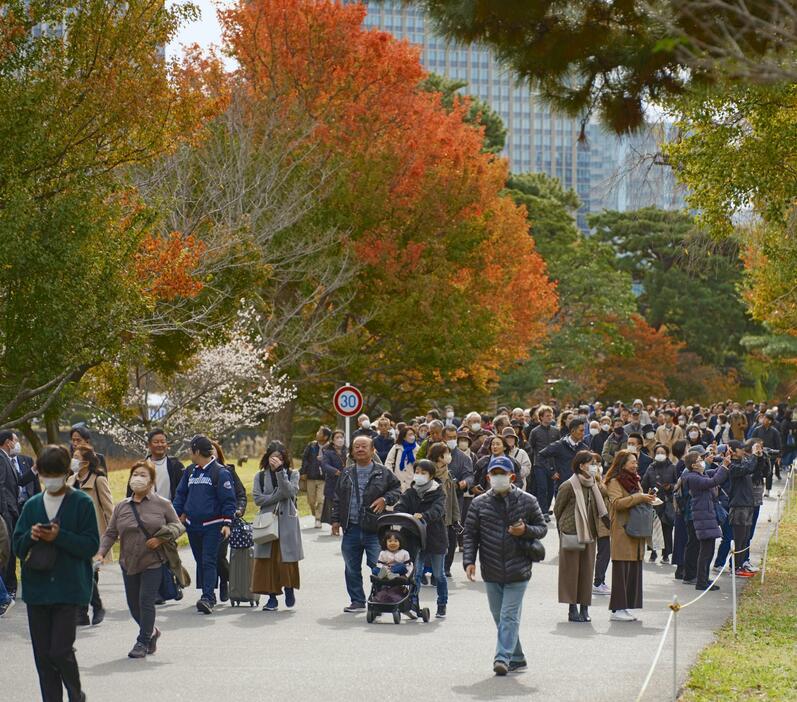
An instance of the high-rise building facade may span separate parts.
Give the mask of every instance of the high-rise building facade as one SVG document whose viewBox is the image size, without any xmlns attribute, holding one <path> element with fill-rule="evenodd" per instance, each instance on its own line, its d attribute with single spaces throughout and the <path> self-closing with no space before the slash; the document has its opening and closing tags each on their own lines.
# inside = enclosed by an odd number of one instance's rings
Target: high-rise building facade
<svg viewBox="0 0 797 702">
<path fill-rule="evenodd" d="M 586 214 L 607 209 L 632 209 L 630 200 L 625 199 L 629 189 L 623 187 L 622 180 L 630 175 L 628 168 L 629 140 L 608 134 L 597 124 L 588 124 L 586 132 L 587 140 L 579 142 L 581 124 L 579 120 L 555 113 L 508 69 L 499 64 L 488 49 L 474 45 L 464 47 L 448 43 L 436 33 L 420 8 L 390 1 L 369 3 L 364 26 L 385 30 L 420 47 L 422 64 L 429 71 L 469 83 L 465 91 L 484 100 L 500 115 L 507 129 L 505 152 L 513 172 L 542 172 L 559 179 L 565 187 L 574 189 L 583 203 L 577 221 L 582 229 L 587 230 Z M 646 191 L 639 181 L 632 191 L 650 198 L 645 204 L 659 204 L 656 193 L 662 184 L 653 182 Z M 658 180 L 673 179 L 659 166 Z M 666 203 L 673 202 L 674 187 L 669 187 Z"/>
</svg>

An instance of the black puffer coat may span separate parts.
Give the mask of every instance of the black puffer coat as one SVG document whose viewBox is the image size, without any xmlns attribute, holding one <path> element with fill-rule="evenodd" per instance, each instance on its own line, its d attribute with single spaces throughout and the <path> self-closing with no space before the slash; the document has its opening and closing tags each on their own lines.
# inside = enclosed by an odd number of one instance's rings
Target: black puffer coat
<svg viewBox="0 0 797 702">
<path fill-rule="evenodd" d="M 518 545 L 521 539 L 543 539 L 548 530 L 536 498 L 513 486 L 507 494 L 499 495 L 490 490 L 474 499 L 468 513 L 465 525 L 463 563 L 464 568 L 475 563 L 478 550 L 482 580 L 489 582 L 507 583 L 527 580 L 531 578 L 532 562 Z M 526 534 L 520 537 L 511 536 L 508 531 L 509 526 L 521 520 L 526 523 Z"/>
<path fill-rule="evenodd" d="M 435 482 L 435 486 L 428 490 L 421 496 L 414 487 L 410 487 L 401 497 L 394 507 L 394 512 L 412 514 L 421 513 L 426 524 L 426 540 L 425 553 L 438 555 L 447 553 L 448 545 L 447 527 L 444 522 L 446 502 L 446 492 L 439 483 Z"/>
</svg>

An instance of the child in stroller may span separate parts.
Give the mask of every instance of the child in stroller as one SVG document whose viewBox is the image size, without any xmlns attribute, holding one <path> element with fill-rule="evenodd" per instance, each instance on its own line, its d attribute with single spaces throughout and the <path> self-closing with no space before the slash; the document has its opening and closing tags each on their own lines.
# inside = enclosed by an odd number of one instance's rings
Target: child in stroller
<svg viewBox="0 0 797 702">
<path fill-rule="evenodd" d="M 402 545 L 400 531 L 391 529 L 385 532 L 381 540 L 382 550 L 379 555 L 378 563 L 372 570 L 373 575 L 382 582 L 412 577 L 413 565 L 409 553 Z M 400 601 L 406 593 L 406 586 L 398 585 L 381 587 L 374 597 L 374 601 L 382 603 L 394 603 Z"/>
</svg>

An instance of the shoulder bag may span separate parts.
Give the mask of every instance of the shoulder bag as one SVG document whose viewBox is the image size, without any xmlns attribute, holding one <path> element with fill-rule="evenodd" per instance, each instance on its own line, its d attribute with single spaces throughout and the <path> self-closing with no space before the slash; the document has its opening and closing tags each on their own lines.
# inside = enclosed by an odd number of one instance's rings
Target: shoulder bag
<svg viewBox="0 0 797 702">
<path fill-rule="evenodd" d="M 279 523 L 278 519 L 279 501 L 273 511 L 258 513 L 254 518 L 252 525 L 252 536 L 254 544 L 265 544 L 279 539 Z M 259 478 L 261 492 L 265 492 L 265 473 L 261 471 Z"/>
<path fill-rule="evenodd" d="M 629 510 L 629 515 L 627 523 L 625 525 L 625 530 L 628 536 L 639 539 L 651 537 L 653 532 L 653 519 L 654 513 L 651 504 L 637 504 Z"/>
<path fill-rule="evenodd" d="M 579 541 L 577 534 L 568 534 L 560 532 L 559 534 L 560 538 L 560 545 L 563 550 L 568 551 L 583 551 L 587 545 Z"/>
<path fill-rule="evenodd" d="M 57 558 L 57 548 L 54 543 L 39 540 L 34 542 L 30 548 L 24 563 L 25 567 L 37 571 L 51 571 L 55 566 Z M 55 516 L 50 522 L 50 524 L 60 524 L 60 517 L 67 500 L 73 489 L 67 486 L 63 499 Z"/>
<path fill-rule="evenodd" d="M 164 562 L 162 554 L 158 551 L 158 556 L 161 561 L 161 584 L 159 590 L 159 595 L 162 600 L 181 600 L 183 595 L 180 586 L 174 573 L 166 562 Z M 131 497 L 129 504 L 140 530 L 148 540 L 152 537 L 144 527 L 136 506 Z"/>
</svg>

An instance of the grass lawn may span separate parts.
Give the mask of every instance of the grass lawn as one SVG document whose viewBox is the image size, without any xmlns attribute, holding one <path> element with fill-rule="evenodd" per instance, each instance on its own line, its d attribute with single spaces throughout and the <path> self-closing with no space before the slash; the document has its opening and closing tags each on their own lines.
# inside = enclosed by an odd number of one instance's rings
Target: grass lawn
<svg viewBox="0 0 797 702">
<path fill-rule="evenodd" d="M 781 522 L 778 543 L 770 542 L 765 583 L 762 588 L 758 577 L 746 588 L 740 599 L 738 613 L 738 635 L 734 637 L 730 621 L 719 631 L 715 642 L 702 652 L 685 685 L 681 699 L 685 702 L 716 702 L 720 700 L 767 700 L 782 702 L 797 700 L 797 502 Z"/>
</svg>

